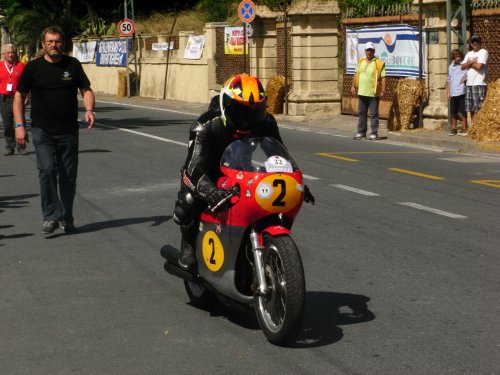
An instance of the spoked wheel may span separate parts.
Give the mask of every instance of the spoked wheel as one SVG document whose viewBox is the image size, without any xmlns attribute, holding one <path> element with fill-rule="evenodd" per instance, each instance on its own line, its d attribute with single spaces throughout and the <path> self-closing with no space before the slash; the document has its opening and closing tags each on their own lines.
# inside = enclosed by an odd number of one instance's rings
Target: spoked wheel
<svg viewBox="0 0 500 375">
<path fill-rule="evenodd" d="M 264 240 L 263 266 L 269 293 L 264 296 L 255 296 L 255 309 L 261 327 L 267 339 L 272 343 L 278 345 L 286 345 L 293 341 L 301 330 L 304 313 L 305 295 L 305 282 L 302 261 L 298 250 L 293 240 L 287 235 L 275 237 L 265 233 Z"/>
<path fill-rule="evenodd" d="M 216 294 L 206 288 L 200 283 L 189 281 L 184 281 L 185 288 L 188 295 L 192 304 L 196 307 L 203 309 L 207 309 L 213 306 L 216 300 Z"/>
</svg>

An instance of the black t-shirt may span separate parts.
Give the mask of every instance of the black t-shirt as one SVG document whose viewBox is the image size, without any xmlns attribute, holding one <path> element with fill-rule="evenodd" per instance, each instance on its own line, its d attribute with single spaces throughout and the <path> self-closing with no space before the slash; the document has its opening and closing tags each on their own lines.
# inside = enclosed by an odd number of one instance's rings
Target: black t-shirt
<svg viewBox="0 0 500 375">
<path fill-rule="evenodd" d="M 64 55 L 59 63 L 49 63 L 43 56 L 28 63 L 25 68 L 18 85 L 17 90 L 22 93 L 31 93 L 31 126 L 42 128 L 50 134 L 65 134 L 78 132 L 78 89 L 89 88 L 90 83 L 79 61 L 72 57 Z"/>
</svg>

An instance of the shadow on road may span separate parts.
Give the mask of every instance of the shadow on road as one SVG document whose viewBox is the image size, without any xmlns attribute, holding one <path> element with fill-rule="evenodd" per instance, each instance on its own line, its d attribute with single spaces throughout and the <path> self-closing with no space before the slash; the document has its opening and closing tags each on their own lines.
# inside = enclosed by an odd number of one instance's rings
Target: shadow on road
<svg viewBox="0 0 500 375">
<path fill-rule="evenodd" d="M 39 195 L 37 194 L 22 194 L 24 195 L 10 196 L 0 196 L 0 208 L 4 209 L 11 208 L 20 208 L 28 206 L 31 202 L 28 200 L 31 198 L 37 197 Z"/>
<path fill-rule="evenodd" d="M 343 330 L 337 326 L 364 323 L 375 319 L 375 315 L 369 310 L 367 304 L 370 299 L 363 295 L 329 292 L 306 292 L 306 308 L 302 331 L 297 341 L 289 346 L 293 348 L 308 348 L 326 346 L 340 341 L 343 337 Z M 204 310 L 209 312 L 211 317 L 221 317 L 243 328 L 251 330 L 261 330 L 253 308 L 220 298 L 218 302 L 210 309 Z"/>
<path fill-rule="evenodd" d="M 375 315 L 369 310 L 367 303 L 371 299 L 365 296 L 352 294 L 329 292 L 307 292 L 306 297 L 306 309 L 302 333 L 297 342 L 291 347 L 300 348 L 308 348 L 325 346 L 340 341 L 343 337 L 343 330 L 337 326 L 346 325 L 357 324 L 370 321 L 375 319 Z"/>
<path fill-rule="evenodd" d="M 77 227 L 78 232 L 72 235 L 77 235 L 81 234 L 90 233 L 112 228 L 118 228 L 127 226 L 131 225 L 140 224 L 151 222 L 151 226 L 157 226 L 166 222 L 170 220 L 173 216 L 154 216 L 150 217 L 129 218 L 112 220 L 92 223 L 79 226 L 75 223 Z M 57 238 L 66 234 L 59 232 L 56 234 L 45 237 L 47 239 L 52 239 Z"/>
</svg>

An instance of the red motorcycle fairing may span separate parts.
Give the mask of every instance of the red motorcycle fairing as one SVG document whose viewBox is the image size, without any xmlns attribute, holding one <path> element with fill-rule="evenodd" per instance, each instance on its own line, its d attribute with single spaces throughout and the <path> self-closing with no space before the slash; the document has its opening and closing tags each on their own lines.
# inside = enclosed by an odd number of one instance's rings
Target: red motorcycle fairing
<svg viewBox="0 0 500 375">
<path fill-rule="evenodd" d="M 226 189 L 238 185 L 240 189 L 240 197 L 233 197 L 231 201 L 232 206 L 230 210 L 213 214 L 207 211 L 202 212 L 201 221 L 216 223 L 222 225 L 240 226 L 245 227 L 269 215 L 280 214 L 284 215 L 291 224 L 294 220 L 303 204 L 304 189 L 301 171 L 285 173 L 248 172 L 221 167 L 222 172 L 226 175 L 219 179 L 217 186 Z"/>
</svg>

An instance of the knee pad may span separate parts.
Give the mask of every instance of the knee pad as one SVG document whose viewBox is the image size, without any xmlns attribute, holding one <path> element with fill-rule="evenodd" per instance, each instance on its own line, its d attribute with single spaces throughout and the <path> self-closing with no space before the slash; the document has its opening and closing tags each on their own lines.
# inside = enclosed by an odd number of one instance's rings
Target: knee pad
<svg viewBox="0 0 500 375">
<path fill-rule="evenodd" d="M 176 200 L 175 205 L 173 216 L 174 222 L 182 226 L 190 226 L 199 214 L 196 206 L 196 201 L 190 192 L 186 191 L 180 191 L 178 195 L 178 199 Z"/>
</svg>

